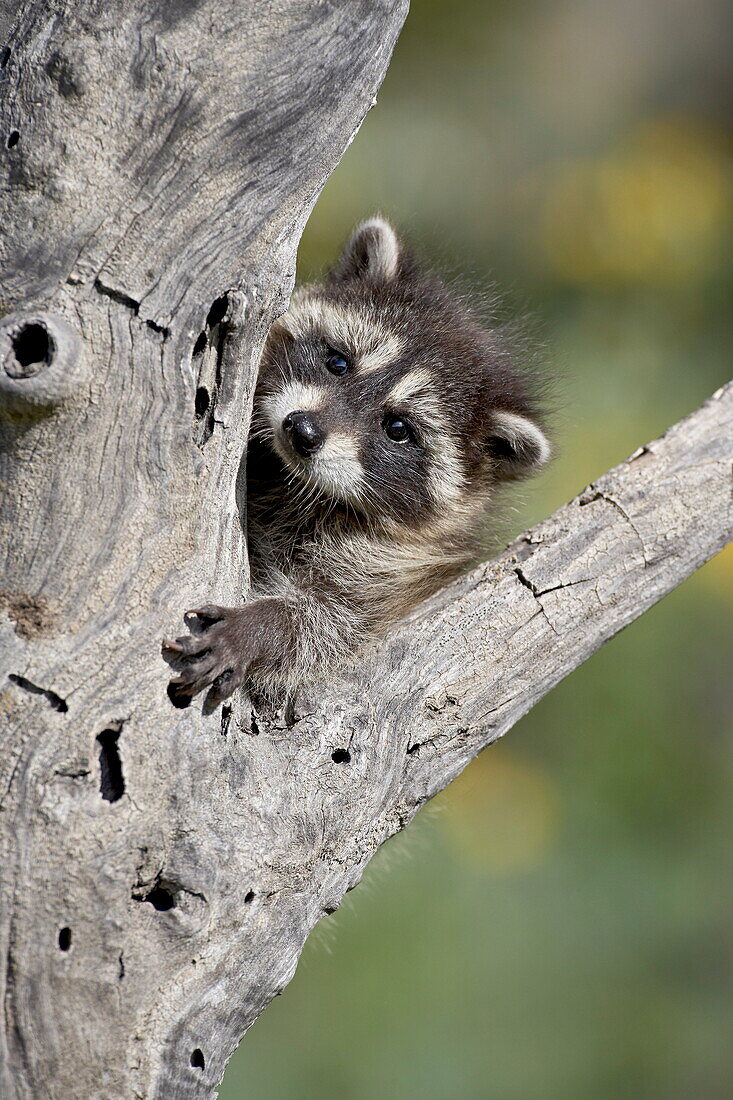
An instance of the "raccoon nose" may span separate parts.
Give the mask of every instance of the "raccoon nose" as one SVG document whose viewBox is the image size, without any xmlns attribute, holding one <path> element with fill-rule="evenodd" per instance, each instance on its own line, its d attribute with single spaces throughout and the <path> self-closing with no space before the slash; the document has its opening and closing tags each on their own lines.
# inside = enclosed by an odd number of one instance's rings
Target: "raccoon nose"
<svg viewBox="0 0 733 1100">
<path fill-rule="evenodd" d="M 325 434 L 309 413 L 302 411 L 295 411 L 284 418 L 282 425 L 283 429 L 289 437 L 296 452 L 304 457 L 314 454 L 323 447 L 325 440 Z"/>
</svg>

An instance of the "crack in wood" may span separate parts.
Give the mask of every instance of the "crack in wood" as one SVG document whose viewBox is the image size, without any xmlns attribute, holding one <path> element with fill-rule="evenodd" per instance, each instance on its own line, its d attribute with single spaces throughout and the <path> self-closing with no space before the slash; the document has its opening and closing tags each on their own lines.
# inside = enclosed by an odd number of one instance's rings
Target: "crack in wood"
<svg viewBox="0 0 733 1100">
<path fill-rule="evenodd" d="M 572 587 L 580 584 L 591 583 L 590 578 L 581 578 L 576 580 L 564 582 L 542 589 L 538 589 L 536 585 L 529 579 L 523 571 L 520 566 L 515 566 L 513 571 L 522 585 L 531 591 L 532 595 L 537 599 L 550 593 Z"/>
<path fill-rule="evenodd" d="M 579 506 L 583 507 L 598 501 L 605 501 L 617 510 L 631 528 L 640 545 L 645 566 L 650 565 L 645 543 L 639 531 L 631 517 L 621 503 L 609 493 L 601 490 L 597 490 L 590 495 L 579 498 Z M 644 452 L 645 448 L 640 448 L 628 461 L 635 461 L 641 456 L 640 452 Z M 645 453 L 651 453 L 647 447 Z"/>
<path fill-rule="evenodd" d="M 65 700 L 59 695 L 51 689 L 45 689 L 19 674 L 12 673 L 8 675 L 8 679 L 23 691 L 44 697 L 52 709 L 60 713 L 67 713 L 69 708 Z"/>
<path fill-rule="evenodd" d="M 94 281 L 93 285 L 96 291 L 102 295 L 130 310 L 136 318 L 140 316 L 141 303 L 121 289 L 104 284 L 98 276 Z M 153 331 L 161 335 L 164 341 L 170 337 L 170 329 L 151 318 L 144 318 L 140 319 Z"/>
</svg>

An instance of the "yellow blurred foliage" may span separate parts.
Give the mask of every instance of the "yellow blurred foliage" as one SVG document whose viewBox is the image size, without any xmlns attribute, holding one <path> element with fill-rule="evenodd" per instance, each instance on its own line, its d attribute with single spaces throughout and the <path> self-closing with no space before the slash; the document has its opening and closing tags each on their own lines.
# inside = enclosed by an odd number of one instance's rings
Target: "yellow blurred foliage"
<svg viewBox="0 0 733 1100">
<path fill-rule="evenodd" d="M 693 120 L 665 118 L 643 123 L 616 148 L 598 159 L 567 162 L 557 168 L 546 189 L 546 197 L 541 212 L 541 243 L 546 264 L 554 275 L 569 282 L 642 283 L 668 285 L 698 278 L 714 267 L 721 252 L 723 234 L 730 224 L 730 158 L 723 135 Z"/>
<path fill-rule="evenodd" d="M 443 811 L 438 819 L 455 847 L 457 855 L 476 869 L 491 873 L 514 873 L 526 870 L 541 862 L 555 846 L 559 831 L 559 796 L 551 777 L 541 769 L 518 756 L 503 744 L 490 751 L 484 751 L 436 800 Z"/>
<path fill-rule="evenodd" d="M 714 596 L 718 600 L 733 603 L 733 543 L 731 543 L 698 571 L 693 577 L 699 584 L 705 586 L 709 594 Z"/>
</svg>

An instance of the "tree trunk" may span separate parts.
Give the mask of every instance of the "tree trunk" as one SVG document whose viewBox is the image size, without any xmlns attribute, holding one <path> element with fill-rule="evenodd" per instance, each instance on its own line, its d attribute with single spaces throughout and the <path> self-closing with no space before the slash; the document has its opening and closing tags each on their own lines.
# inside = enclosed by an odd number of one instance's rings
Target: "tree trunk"
<svg viewBox="0 0 733 1100">
<path fill-rule="evenodd" d="M 0 542 L 3 562 L 0 626 L 3 738 L 0 779 L 0 834 L 3 898 L 0 930 L 5 1016 L 0 1093 L 3 1097 L 210 1097 L 241 1034 L 289 977 L 317 909 L 304 890 L 309 874 L 266 840 L 287 785 L 279 773 L 253 794 L 251 752 L 258 743 L 231 721 L 231 707 L 210 717 L 174 710 L 165 694 L 169 671 L 160 658 L 160 641 L 186 608 L 204 600 L 240 602 L 246 590 L 245 554 L 236 483 L 260 347 L 269 325 L 288 300 L 302 226 L 321 188 L 371 106 L 407 9 L 407 0 L 117 0 L 24 0 L 16 9 L 0 68 L 0 389 L 2 393 Z"/>
<path fill-rule="evenodd" d="M 3 319 L 0 323 L 3 482 L 12 488 L 0 511 L 5 564 L 1 611 L 4 745 L 0 786 L 3 904 L 0 922 L 6 1026 L 1 1094 L 8 1097 L 204 1097 L 212 1094 L 238 1038 L 291 977 L 308 931 L 357 883 L 373 851 L 487 744 L 503 733 L 563 676 L 729 541 L 733 533 L 733 385 L 510 547 L 506 554 L 440 594 L 316 699 L 301 698 L 288 717 L 256 713 L 242 696 L 214 715 L 172 709 L 159 645 L 188 605 L 241 600 L 245 568 L 237 469 L 246 436 L 252 382 L 264 333 L 290 291 L 296 243 L 311 204 L 375 95 L 405 11 L 404 3 L 279 1 L 227 7 L 202 0 L 96 4 L 25 3 L 6 63 L 1 194 Z"/>
</svg>

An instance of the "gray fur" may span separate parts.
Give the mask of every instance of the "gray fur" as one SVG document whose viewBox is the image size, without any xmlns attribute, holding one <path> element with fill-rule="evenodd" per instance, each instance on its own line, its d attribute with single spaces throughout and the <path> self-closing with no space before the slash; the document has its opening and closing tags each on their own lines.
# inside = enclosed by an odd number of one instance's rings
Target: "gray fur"
<svg viewBox="0 0 733 1100">
<path fill-rule="evenodd" d="M 541 425 L 531 374 L 513 363 L 501 331 L 483 328 L 473 311 L 435 276 L 421 268 L 384 218 L 373 218 L 359 225 L 323 283 L 301 288 L 270 333 L 260 369 L 248 453 L 248 528 L 253 600 L 242 608 L 200 608 L 196 636 L 167 643 L 164 652 L 179 674 L 170 687 L 171 698 L 182 706 L 207 686 L 212 706 L 244 683 L 272 699 L 322 678 L 424 599 L 479 561 L 484 551 L 488 512 L 498 483 L 528 474 L 546 461 L 551 450 Z"/>
</svg>

